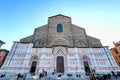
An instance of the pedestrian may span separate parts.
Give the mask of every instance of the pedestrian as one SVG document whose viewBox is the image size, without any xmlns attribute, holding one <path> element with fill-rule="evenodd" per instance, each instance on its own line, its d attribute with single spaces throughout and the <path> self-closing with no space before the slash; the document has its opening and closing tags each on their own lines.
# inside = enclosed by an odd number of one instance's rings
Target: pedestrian
<svg viewBox="0 0 120 80">
<path fill-rule="evenodd" d="M 117 71 L 117 76 L 120 77 L 120 72 Z"/>
<path fill-rule="evenodd" d="M 111 78 L 111 74 L 109 72 L 108 74 L 108 80 L 112 79 Z"/>
<path fill-rule="evenodd" d="M 23 80 L 25 80 L 26 76 L 26 72 L 23 77 Z"/>
<path fill-rule="evenodd" d="M 111 71 L 113 76 L 116 78 L 117 78 L 117 74 L 116 76 L 115 73 L 112 71 Z"/>
<path fill-rule="evenodd" d="M 20 74 L 19 72 L 17 75 L 17 80 L 19 80 Z"/>
<path fill-rule="evenodd" d="M 90 80 L 93 80 L 92 74 L 89 74 L 89 76 Z"/>
</svg>

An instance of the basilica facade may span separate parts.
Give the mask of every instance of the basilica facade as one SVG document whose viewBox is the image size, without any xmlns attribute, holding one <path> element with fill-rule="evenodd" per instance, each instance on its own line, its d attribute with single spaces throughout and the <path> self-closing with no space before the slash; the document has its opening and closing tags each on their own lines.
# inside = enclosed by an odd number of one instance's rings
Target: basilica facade
<svg viewBox="0 0 120 80">
<path fill-rule="evenodd" d="M 118 70 L 119 68 L 116 63 L 109 50 L 108 46 L 104 46 L 102 45 L 100 40 L 94 37 L 87 35 L 85 29 L 79 26 L 72 24 L 71 17 L 66 16 L 59 14 L 48 18 L 48 23 L 45 25 L 35 28 L 34 33 L 31 35 L 21 39 L 19 42 L 14 42 L 10 52 L 9 53 L 6 59 L 4 64 L 1 69 L 7 71 L 7 70 L 11 71 L 18 72 L 22 71 L 30 73 L 37 72 L 39 73 L 43 71 L 43 70 L 48 72 L 51 73 L 54 71 L 68 73 L 73 73 L 78 72 L 85 73 L 94 71 L 99 72 L 109 72 L 113 70 Z"/>
</svg>

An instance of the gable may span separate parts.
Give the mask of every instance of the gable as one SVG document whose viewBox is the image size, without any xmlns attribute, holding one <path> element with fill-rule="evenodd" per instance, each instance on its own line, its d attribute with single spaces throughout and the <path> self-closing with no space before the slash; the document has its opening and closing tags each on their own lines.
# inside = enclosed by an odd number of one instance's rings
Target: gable
<svg viewBox="0 0 120 80">
<path fill-rule="evenodd" d="M 21 39 L 20 42 L 32 42 L 34 43 L 34 47 L 51 47 L 55 45 L 67 45 L 69 47 L 101 47 L 102 45 L 99 39 L 92 37 L 87 35 L 85 29 L 79 26 L 75 25 L 71 23 L 71 19 L 70 17 L 59 14 L 48 18 L 48 24 L 41 26 L 37 28 L 35 28 L 34 33 L 33 35 L 26 37 Z"/>
<path fill-rule="evenodd" d="M 28 36 L 24 38 L 20 39 L 20 42 L 33 42 L 33 35 L 29 36 Z"/>
<path fill-rule="evenodd" d="M 101 41 L 98 39 L 91 36 L 88 36 L 87 34 L 88 44 L 89 42 L 89 47 L 102 47 Z"/>
</svg>

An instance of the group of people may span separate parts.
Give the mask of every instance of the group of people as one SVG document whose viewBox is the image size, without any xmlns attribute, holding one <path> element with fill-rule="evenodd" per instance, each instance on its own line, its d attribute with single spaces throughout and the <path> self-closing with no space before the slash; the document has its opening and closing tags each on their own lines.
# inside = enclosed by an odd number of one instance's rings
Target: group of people
<svg viewBox="0 0 120 80">
<path fill-rule="evenodd" d="M 94 72 L 93 74 L 91 73 L 88 75 L 89 79 L 92 80 L 110 80 L 112 75 L 114 77 L 116 77 L 114 78 L 120 77 L 120 72 L 116 72 L 118 73 L 116 75 L 112 70 L 111 73 L 106 74 L 102 74 L 96 75 Z M 43 77 L 47 76 L 47 72 L 45 71 L 43 71 L 43 72 L 39 74 L 39 78 L 43 78 Z M 80 74 L 76 74 L 76 77 L 81 77 L 81 75 Z M 67 76 L 72 76 L 72 74 L 67 74 Z M 54 72 L 51 74 L 54 75 L 56 73 Z M 63 75 L 58 75 L 58 77 L 61 76 Z M 103 76 L 100 76 L 101 75 Z"/>
<path fill-rule="evenodd" d="M 120 77 L 120 72 L 118 70 L 117 72 L 117 76 Z"/>
<path fill-rule="evenodd" d="M 25 74 L 18 73 L 17 76 L 17 80 L 19 80 L 19 78 L 23 78 L 23 80 L 25 80 L 26 76 L 26 72 Z"/>
<path fill-rule="evenodd" d="M 105 74 L 100 74 L 103 76 L 97 76 L 99 75 L 95 76 L 97 75 L 95 74 L 90 73 L 89 76 L 90 80 L 111 80 L 111 76 L 114 76 L 112 77 L 116 78 L 120 77 L 120 72 L 116 72 L 118 73 L 116 75 L 115 72 L 111 71 L 111 73 Z"/>
<path fill-rule="evenodd" d="M 111 71 L 111 73 L 105 74 L 101 74 L 103 76 L 100 76 L 100 74 L 90 73 L 90 74 L 86 76 L 88 76 L 90 80 L 110 80 L 112 75 L 115 79 L 116 78 L 120 77 L 120 72 L 117 72 L 115 75 L 115 72 Z M 22 74 L 18 73 L 17 78 L 17 80 L 19 80 L 19 78 L 23 78 L 23 80 L 25 80 L 26 76 L 26 74 Z M 39 78 L 45 78 L 43 77 L 47 76 L 47 71 L 43 71 L 43 72 L 39 74 Z M 5 74 L 1 74 L 3 75 L 0 75 L 0 78 L 5 76 Z M 81 77 L 81 75 L 79 74 L 77 74 L 76 77 Z M 67 76 L 72 76 L 72 74 L 67 74 Z M 55 72 L 53 72 L 52 74 L 53 76 Z"/>
<path fill-rule="evenodd" d="M 39 74 L 39 78 L 43 78 L 43 77 L 47 76 L 47 71 L 43 71 L 43 72 Z"/>
<path fill-rule="evenodd" d="M 98 76 L 95 75 L 97 74 L 89 74 L 89 76 L 90 80 L 110 80 L 111 79 L 111 75 L 109 74 L 105 74 L 101 76 L 96 75 Z"/>
<path fill-rule="evenodd" d="M 4 72 L 3 74 L 0 75 L 0 78 L 6 77 L 5 76 Z"/>
</svg>

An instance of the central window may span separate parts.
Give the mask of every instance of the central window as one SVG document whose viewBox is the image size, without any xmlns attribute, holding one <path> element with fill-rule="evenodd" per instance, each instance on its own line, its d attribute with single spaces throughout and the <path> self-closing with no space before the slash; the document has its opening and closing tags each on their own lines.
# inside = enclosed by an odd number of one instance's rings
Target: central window
<svg viewBox="0 0 120 80">
<path fill-rule="evenodd" d="M 57 24 L 57 32 L 63 32 L 63 27 L 61 23 Z"/>
</svg>

